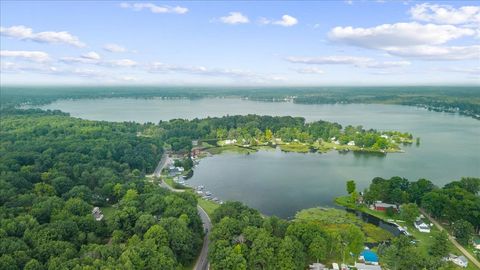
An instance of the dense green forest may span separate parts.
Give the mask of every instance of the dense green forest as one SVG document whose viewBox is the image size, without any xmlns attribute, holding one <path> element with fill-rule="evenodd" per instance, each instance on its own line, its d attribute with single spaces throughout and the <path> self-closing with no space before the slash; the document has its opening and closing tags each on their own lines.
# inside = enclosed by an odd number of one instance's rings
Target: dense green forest
<svg viewBox="0 0 480 270">
<path fill-rule="evenodd" d="M 102 87 L 82 87 L 68 86 L 46 87 L 10 86 L 1 88 L 1 103 L 2 108 L 15 106 L 19 104 L 44 104 L 60 99 L 103 98 L 121 97 L 134 98 L 183 98 L 194 99 L 210 97 L 234 97 L 254 100 L 283 102 L 288 101 L 304 104 L 364 103 L 394 104 L 425 107 L 431 110 L 451 112 L 456 112 L 476 118 L 480 118 L 480 91 L 478 86 L 428 86 L 380 87 L 237 87 L 230 87 L 226 88 L 220 87 L 149 87 L 145 86 L 125 87 L 120 86 Z"/>
<path fill-rule="evenodd" d="M 181 265 L 188 265 L 193 261 L 202 242 L 202 225 L 196 209 L 196 198 L 190 194 L 174 194 L 144 181 L 144 174 L 153 170 L 162 153 L 162 142 L 156 139 L 136 135 L 145 127 L 139 124 L 98 122 L 75 119 L 59 112 L 30 111 L 2 112 L 0 139 L 0 269 L 175 269 Z M 99 206 L 105 213 L 105 219 L 96 222 L 91 212 L 94 206 Z M 107 210 L 114 208 L 116 215 L 109 215 Z"/>
</svg>

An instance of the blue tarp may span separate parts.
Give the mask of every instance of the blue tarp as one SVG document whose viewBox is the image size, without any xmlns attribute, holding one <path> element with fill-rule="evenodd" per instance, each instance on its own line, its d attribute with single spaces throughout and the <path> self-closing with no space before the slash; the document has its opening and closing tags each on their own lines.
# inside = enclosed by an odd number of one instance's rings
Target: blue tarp
<svg viewBox="0 0 480 270">
<path fill-rule="evenodd" d="M 366 262 L 378 262 L 379 260 L 378 255 L 374 252 L 370 250 L 363 250 L 361 254 Z"/>
</svg>

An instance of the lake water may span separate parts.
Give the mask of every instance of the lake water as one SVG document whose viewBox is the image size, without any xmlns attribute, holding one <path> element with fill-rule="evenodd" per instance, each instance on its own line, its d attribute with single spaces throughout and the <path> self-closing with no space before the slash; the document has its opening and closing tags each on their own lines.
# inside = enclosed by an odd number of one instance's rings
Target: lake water
<svg viewBox="0 0 480 270">
<path fill-rule="evenodd" d="M 189 181 L 195 185 L 203 185 L 217 197 L 223 200 L 238 200 L 268 215 L 274 214 L 283 217 L 293 216 L 300 209 L 317 206 L 332 206 L 334 197 L 345 194 L 345 180 L 355 179 L 360 189 L 367 187 L 373 177 L 379 176 L 384 177 L 401 176 L 413 180 L 424 178 L 430 179 L 439 186 L 463 176 L 480 177 L 480 121 L 455 114 L 434 112 L 419 108 L 405 106 L 352 104 L 346 105 L 304 105 L 289 103 L 272 103 L 233 99 L 168 100 L 156 99 L 95 99 L 93 100 L 62 100 L 41 107 L 45 109 L 58 109 L 71 113 L 72 116 L 95 120 L 153 122 L 175 118 L 190 119 L 203 117 L 254 113 L 264 115 L 281 115 L 304 116 L 308 121 L 319 120 L 335 121 L 343 125 L 349 124 L 384 130 L 396 130 L 410 132 L 416 137 L 422 137 L 420 146 L 404 146 L 405 153 L 397 153 L 384 156 L 368 154 L 330 152 L 325 154 L 309 154 L 285 153 L 278 151 L 261 151 L 250 155 L 224 154 L 203 159 L 195 170 L 194 175 Z"/>
</svg>

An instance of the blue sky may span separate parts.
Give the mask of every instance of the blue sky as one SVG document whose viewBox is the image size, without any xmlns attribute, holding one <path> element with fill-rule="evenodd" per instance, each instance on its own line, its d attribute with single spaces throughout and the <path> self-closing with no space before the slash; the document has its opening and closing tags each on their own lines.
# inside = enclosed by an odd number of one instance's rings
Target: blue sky
<svg viewBox="0 0 480 270">
<path fill-rule="evenodd" d="M 1 84 L 95 84 L 212 85 L 407 85 L 480 84 L 480 7 L 473 1 L 431 2 L 409 1 L 353 1 L 259 2 L 187 2 L 129 1 L 119 2 L 71 1 L 2 1 L 0 14 Z"/>
</svg>

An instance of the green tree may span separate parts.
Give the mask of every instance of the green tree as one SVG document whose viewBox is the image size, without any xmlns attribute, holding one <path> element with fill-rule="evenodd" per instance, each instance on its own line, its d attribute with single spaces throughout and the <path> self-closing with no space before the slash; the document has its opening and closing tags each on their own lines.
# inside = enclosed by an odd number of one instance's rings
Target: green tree
<svg viewBox="0 0 480 270">
<path fill-rule="evenodd" d="M 154 240 L 157 246 L 167 246 L 168 244 L 168 234 L 166 230 L 161 226 L 157 224 L 154 224 L 156 225 L 151 226 L 144 235 L 144 239 L 150 239 Z"/>
<path fill-rule="evenodd" d="M 394 208 L 392 207 L 388 207 L 387 209 L 386 207 L 385 213 L 388 217 L 392 217 L 394 216 L 396 212 Z"/>
<path fill-rule="evenodd" d="M 414 223 L 416 219 L 420 214 L 420 212 L 418 206 L 414 203 L 407 203 L 409 204 L 405 204 L 401 205 L 400 210 L 400 217 L 404 220 L 410 225 Z"/>
<path fill-rule="evenodd" d="M 144 214 L 139 216 L 135 224 L 135 228 L 134 229 L 135 233 L 139 235 L 143 235 L 150 227 L 156 223 L 156 220 L 152 215 L 148 214 Z"/>
<path fill-rule="evenodd" d="M 43 265 L 35 259 L 30 259 L 32 260 L 28 261 L 24 268 L 24 270 L 41 270 L 45 269 Z"/>
<path fill-rule="evenodd" d="M 355 225 L 349 224 L 351 225 L 348 225 L 347 229 L 340 232 L 341 238 L 342 243 L 346 245 L 346 253 L 352 253 L 358 256 L 363 249 L 365 240 L 364 235 L 360 228 L 359 228 Z"/>
<path fill-rule="evenodd" d="M 459 220 L 453 223 L 452 227 L 453 235 L 455 236 L 459 243 L 463 245 L 467 245 L 469 242 L 471 238 L 474 231 L 472 224 L 467 221 L 463 220 Z"/>
<path fill-rule="evenodd" d="M 439 232 L 435 232 L 432 234 L 433 240 L 431 244 L 429 252 L 432 256 L 440 258 L 442 258 L 448 255 L 450 248 L 450 241 L 449 241 L 447 233 L 444 231 L 437 231 Z"/>
<path fill-rule="evenodd" d="M 322 261 L 326 259 L 327 251 L 327 244 L 326 239 L 320 236 L 316 236 L 312 241 L 308 248 L 308 253 L 310 257 L 315 259 L 317 261 Z"/>
<path fill-rule="evenodd" d="M 351 194 L 356 191 L 356 184 L 354 180 L 350 180 L 346 182 L 346 189 L 349 195 L 350 194 Z"/>
<path fill-rule="evenodd" d="M 305 269 L 305 256 L 303 250 L 303 245 L 296 239 L 286 236 L 280 244 L 277 257 L 277 262 L 279 269 L 283 269 L 287 270 L 294 269 L 299 269 L 297 270 Z"/>
<path fill-rule="evenodd" d="M 249 264 L 249 269 L 274 269 L 275 256 L 274 249 L 274 241 L 263 229 L 257 235 L 257 236 L 252 242 L 248 260 Z"/>
</svg>

